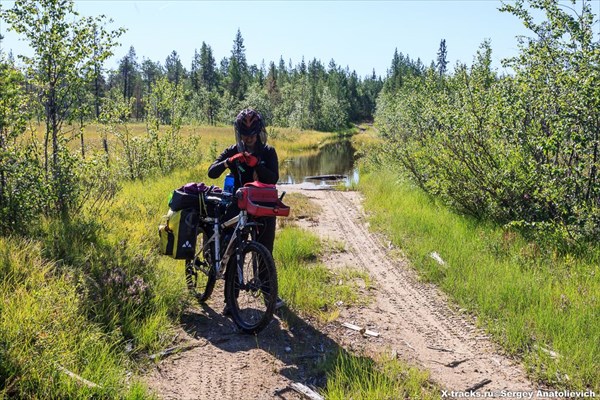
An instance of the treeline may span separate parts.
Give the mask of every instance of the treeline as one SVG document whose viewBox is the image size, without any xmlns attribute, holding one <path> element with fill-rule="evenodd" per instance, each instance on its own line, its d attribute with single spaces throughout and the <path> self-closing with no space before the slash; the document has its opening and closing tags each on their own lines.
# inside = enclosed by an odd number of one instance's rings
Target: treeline
<svg viewBox="0 0 600 400">
<path fill-rule="evenodd" d="M 407 67 L 393 86 L 388 80 L 377 103 L 376 124 L 389 142 L 384 150 L 405 168 L 422 189 L 441 198 L 462 212 L 517 227 L 538 234 L 538 239 L 571 244 L 592 243 L 600 239 L 600 183 L 598 178 L 600 119 L 600 47 L 592 29 L 598 22 L 589 1 L 584 1 L 577 11 L 551 0 L 527 2 L 521 0 L 503 6 L 502 11 L 513 13 L 533 32 L 533 38 L 520 38 L 520 55 L 503 62 L 515 72 L 501 77 L 491 67 L 491 47 L 489 41 L 482 44 L 471 66 L 459 63 L 452 74 L 446 73 L 445 42 L 440 48 L 437 63 L 422 71 Z M 537 24 L 531 9 L 541 10 L 547 17 Z"/>
<path fill-rule="evenodd" d="M 294 66 L 280 59 L 278 65 L 271 61 L 268 67 L 247 64 L 241 31 L 236 33 L 230 57 L 224 57 L 218 66 L 211 48 L 204 42 L 196 52 L 188 71 L 174 50 L 163 63 L 143 58 L 140 62 L 132 46 L 115 71 L 105 71 L 105 64 L 117 45 L 123 29 L 107 30 L 105 17 L 83 17 L 78 15 L 71 0 L 17 0 L 11 8 L 0 8 L 0 18 L 7 23 L 7 27 L 25 39 L 34 52 L 32 56 L 19 56 L 19 63 L 12 56 L 0 52 L 0 226 L 2 232 L 27 232 L 30 221 L 38 215 L 67 216 L 88 204 L 99 205 L 117 189 L 119 178 L 142 179 L 154 173 L 165 173 L 197 162 L 202 155 L 196 148 L 198 138 L 183 138 L 179 131 L 184 123 L 230 124 L 241 108 L 252 106 L 262 112 L 268 123 L 278 126 L 333 131 L 347 128 L 350 122 L 373 118 L 376 100 L 384 81 L 374 74 L 363 79 L 331 60 L 326 68 L 319 60 L 303 61 Z M 86 154 L 85 126 L 97 122 L 104 147 L 104 154 Z M 45 127 L 42 142 L 23 136 L 26 127 L 37 122 Z M 130 132 L 129 122 L 144 122 L 146 129 L 142 135 Z M 119 155 L 110 157 L 108 141 L 119 144 Z M 80 141 L 80 153 L 69 150 L 74 140 Z"/>
<path fill-rule="evenodd" d="M 147 118 L 146 105 L 148 96 L 156 89 L 158 83 L 162 81 L 181 90 L 185 121 L 211 124 L 230 123 L 237 110 L 251 104 L 263 113 L 268 123 L 276 126 L 333 131 L 345 128 L 352 121 L 372 120 L 375 109 L 376 98 L 383 84 L 382 79 L 373 73 L 370 77 L 359 78 L 356 72 L 339 67 L 332 59 L 327 66 L 317 59 L 292 65 L 291 59 L 287 64 L 281 57 L 277 65 L 273 60 L 267 65 L 249 65 L 246 59 L 244 41 L 239 29 L 234 39 L 230 57 L 224 57 L 218 65 L 211 47 L 203 41 L 199 51 L 195 50 L 190 70 L 186 69 L 175 50 L 168 56 L 163 64 L 144 58 L 140 62 L 133 47 L 119 63 L 117 70 L 108 72 L 107 79 L 93 84 L 101 88 L 94 95 L 96 105 L 102 103 L 102 97 L 121 97 L 131 104 L 131 118 L 140 122 Z M 161 123 L 169 123 L 168 111 L 161 114 Z M 100 106 L 95 108 L 96 118 L 100 113 Z"/>
<path fill-rule="evenodd" d="M 105 101 L 123 100 L 130 106 L 127 117 L 130 121 L 143 122 L 149 118 L 148 104 L 152 95 L 166 97 L 170 91 L 176 94 L 184 121 L 190 123 L 229 124 L 239 109 L 251 105 L 259 109 L 264 115 L 269 123 L 277 126 L 330 131 L 343 129 L 353 122 L 373 119 L 376 99 L 383 85 L 383 80 L 373 72 L 371 76 L 360 78 L 355 71 L 337 65 L 333 59 L 326 66 L 319 60 L 315 59 L 305 62 L 304 58 L 295 65 L 280 58 L 277 64 L 272 60 L 268 66 L 263 62 L 260 66 L 247 64 L 244 41 L 239 29 L 234 39 L 230 57 L 224 57 L 218 64 L 210 45 L 202 42 L 200 49 L 195 49 L 191 65 L 187 69 L 174 49 L 167 57 L 163 63 L 145 58 L 139 59 L 133 46 L 119 62 L 116 70 L 105 70 L 103 59 L 98 59 L 92 69 L 86 72 L 86 84 L 81 87 L 77 95 L 77 107 L 67 116 L 73 120 L 89 120 L 100 119 Z M 39 91 L 30 72 L 22 71 L 26 94 L 34 95 Z M 154 111 L 161 124 L 171 124 L 172 110 L 166 106 Z M 33 108 L 34 114 L 41 121 L 46 113 L 43 108 Z M 103 40 L 97 30 L 93 40 Z M 8 28 L 17 31 L 17 20 Z M 112 55 L 112 45 L 106 48 Z M 117 31 L 114 39 L 124 31 Z M 16 9 L 6 11 L 8 15 Z"/>
</svg>

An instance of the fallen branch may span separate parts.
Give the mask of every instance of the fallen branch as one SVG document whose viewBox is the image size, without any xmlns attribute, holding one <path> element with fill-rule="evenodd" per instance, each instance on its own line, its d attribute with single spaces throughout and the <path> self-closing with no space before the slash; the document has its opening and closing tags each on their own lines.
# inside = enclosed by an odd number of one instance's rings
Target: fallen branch
<svg viewBox="0 0 600 400">
<path fill-rule="evenodd" d="M 88 387 L 93 388 L 102 388 L 101 386 L 82 377 L 81 376 L 74 373 L 64 367 L 60 365 L 56 365 L 57 369 L 62 372 L 66 374 L 68 376 L 74 379 Z"/>
<path fill-rule="evenodd" d="M 173 354 L 173 353 L 187 351 L 197 347 L 206 346 L 207 342 L 203 343 L 195 343 L 187 345 L 179 346 L 175 346 L 164 350 L 164 351 L 148 356 L 148 358 L 153 359 L 160 359 L 166 356 Z"/>
<path fill-rule="evenodd" d="M 442 352 L 447 352 L 454 353 L 454 350 L 451 350 L 443 348 L 430 346 L 427 346 L 428 349 L 430 349 Z"/>
<path fill-rule="evenodd" d="M 490 379 L 485 379 L 463 391 L 468 392 L 475 391 L 492 382 Z"/>
<path fill-rule="evenodd" d="M 453 361 L 447 364 L 444 365 L 447 367 L 454 368 L 459 365 L 469 360 L 467 357 L 466 359 Z"/>
<path fill-rule="evenodd" d="M 312 400 L 324 400 L 324 398 L 316 392 L 311 389 L 307 386 L 297 382 L 293 382 L 288 386 L 292 389 L 298 393 Z"/>
<path fill-rule="evenodd" d="M 378 332 L 372 331 L 350 323 L 345 322 L 341 325 L 352 330 L 357 331 L 364 335 L 370 335 L 368 336 L 378 337 L 380 334 Z"/>
</svg>

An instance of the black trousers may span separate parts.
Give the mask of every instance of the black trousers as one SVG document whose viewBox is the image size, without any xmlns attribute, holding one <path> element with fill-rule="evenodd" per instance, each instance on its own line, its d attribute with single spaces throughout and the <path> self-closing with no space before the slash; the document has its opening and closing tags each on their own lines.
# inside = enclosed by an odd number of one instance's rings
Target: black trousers
<svg viewBox="0 0 600 400">
<path fill-rule="evenodd" d="M 257 241 L 265 246 L 269 251 L 272 255 L 274 245 L 276 226 L 276 217 L 262 217 L 255 220 L 260 224 L 257 231 Z"/>
</svg>

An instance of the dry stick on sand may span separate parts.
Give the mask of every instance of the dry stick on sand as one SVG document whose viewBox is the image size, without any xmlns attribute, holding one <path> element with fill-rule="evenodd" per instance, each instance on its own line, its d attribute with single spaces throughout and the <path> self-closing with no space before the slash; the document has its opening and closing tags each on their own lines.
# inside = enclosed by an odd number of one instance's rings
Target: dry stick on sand
<svg viewBox="0 0 600 400">
<path fill-rule="evenodd" d="M 427 346 L 428 349 L 430 349 L 442 352 L 447 352 L 454 353 L 454 350 L 447 349 L 438 347 L 431 346 Z"/>
<path fill-rule="evenodd" d="M 468 358 L 465 359 L 453 361 L 447 364 L 444 365 L 451 368 L 454 368 L 459 365 L 469 360 Z"/>
<path fill-rule="evenodd" d="M 194 343 L 187 345 L 179 346 L 175 346 L 167 349 L 161 352 L 148 356 L 151 359 L 160 359 L 168 355 L 172 354 L 176 352 L 181 352 L 193 349 L 194 348 L 207 345 L 209 343 L 207 342 L 203 343 Z"/>
<path fill-rule="evenodd" d="M 377 332 L 372 331 L 350 323 L 345 322 L 341 324 L 343 326 L 350 329 L 357 331 L 364 335 L 370 335 L 368 336 L 378 337 L 380 334 Z"/>
<path fill-rule="evenodd" d="M 66 374 L 66 375 L 91 388 L 101 388 L 103 387 L 82 377 L 81 376 L 74 373 L 64 367 L 60 365 L 57 365 L 57 369 L 62 372 Z"/>
<path fill-rule="evenodd" d="M 292 382 L 289 386 L 290 388 L 308 398 L 312 400 L 324 400 L 324 398 L 320 395 L 308 387 L 300 383 L 296 382 Z"/>
<path fill-rule="evenodd" d="M 470 387 L 465 389 L 464 392 L 468 392 L 475 391 L 492 382 L 490 379 L 485 379 Z"/>
</svg>

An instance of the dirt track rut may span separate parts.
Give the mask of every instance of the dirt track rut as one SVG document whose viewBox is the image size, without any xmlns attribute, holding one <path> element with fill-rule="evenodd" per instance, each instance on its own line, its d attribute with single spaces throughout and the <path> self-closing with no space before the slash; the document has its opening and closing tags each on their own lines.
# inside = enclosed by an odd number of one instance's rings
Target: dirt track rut
<svg viewBox="0 0 600 400">
<path fill-rule="evenodd" d="M 392 348 L 404 359 L 414 362 L 430 371 L 432 379 L 444 387 L 456 391 L 462 391 L 486 380 L 491 380 L 480 390 L 498 392 L 502 390 L 517 391 L 531 391 L 535 388 L 527 379 L 523 370 L 518 364 L 503 355 L 472 322 L 449 306 L 447 300 L 434 285 L 420 283 L 405 260 L 390 257 L 390 250 L 377 235 L 370 232 L 361 204 L 359 192 L 311 191 L 308 196 L 323 207 L 322 219 L 316 227 L 322 237 L 328 237 L 346 243 L 347 260 L 329 260 L 333 263 L 344 262 L 355 267 L 366 270 L 376 282 L 375 301 L 370 307 L 347 310 L 341 315 L 341 319 L 350 319 L 357 325 L 381 332 L 381 340 L 368 342 L 375 349 L 380 346 Z M 452 367 L 447 366 L 461 361 L 459 365 Z"/>
<path fill-rule="evenodd" d="M 314 376 L 311 367 L 315 353 L 325 355 L 340 348 L 370 352 L 393 351 L 401 358 L 430 371 L 431 379 L 449 391 L 462 391 L 484 381 L 490 380 L 479 391 L 532 391 L 535 387 L 518 364 L 502 354 L 468 318 L 452 309 L 436 287 L 419 282 L 405 260 L 390 256 L 391 251 L 378 236 L 369 231 L 359 193 L 324 190 L 307 190 L 299 186 L 285 186 L 285 191 L 300 191 L 323 208 L 318 222 L 304 221 L 304 226 L 322 237 L 344 244 L 345 251 L 328 255 L 324 261 L 332 268 L 347 266 L 367 271 L 373 279 L 375 289 L 370 293 L 375 298 L 368 306 L 343 308 L 337 322 L 319 328 L 290 312 L 277 319 L 257 337 L 236 333 L 232 322 L 220 314 L 222 290 L 218 285 L 209 304 L 188 311 L 182 322 L 180 341 L 198 346 L 191 350 L 166 358 L 149 373 L 146 381 L 164 399 L 237 399 L 242 398 L 265 399 L 296 399 L 301 397 L 287 388 L 294 381 L 316 385 L 323 384 L 324 377 Z M 340 322 L 349 322 L 380 333 L 379 338 L 363 337 L 360 333 L 340 327 Z"/>
</svg>

